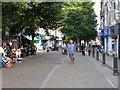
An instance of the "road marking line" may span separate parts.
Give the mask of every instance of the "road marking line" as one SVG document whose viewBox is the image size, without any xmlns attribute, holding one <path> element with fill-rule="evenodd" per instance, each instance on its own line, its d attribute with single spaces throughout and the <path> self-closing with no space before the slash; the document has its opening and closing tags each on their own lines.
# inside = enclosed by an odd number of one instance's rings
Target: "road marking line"
<svg viewBox="0 0 120 90">
<path fill-rule="evenodd" d="M 41 86 L 40 87 L 40 88 L 44 88 L 47 83 L 52 75 L 55 71 L 60 65 L 59 63 L 58 65 L 56 65 L 46 78 L 43 82 Z M 68 57 L 67 55 L 60 63 L 62 64 Z"/>
<path fill-rule="evenodd" d="M 112 85 L 113 88 L 117 88 L 112 82 L 112 81 L 107 78 L 106 78 L 108 82 Z"/>
</svg>

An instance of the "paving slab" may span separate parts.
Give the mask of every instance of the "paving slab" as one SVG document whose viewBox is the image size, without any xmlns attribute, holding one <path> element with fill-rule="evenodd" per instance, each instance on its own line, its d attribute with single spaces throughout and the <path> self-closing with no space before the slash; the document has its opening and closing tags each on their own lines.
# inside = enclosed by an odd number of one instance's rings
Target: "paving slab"
<svg viewBox="0 0 120 90">
<path fill-rule="evenodd" d="M 102 72 L 104 71 L 105 72 L 103 66 L 100 66 L 100 63 L 96 62 L 95 59 L 87 56 L 82 56 L 82 55 L 77 53 L 75 56 L 76 61 L 75 64 L 70 64 L 69 58 L 68 58 L 60 65 L 59 66 L 56 70 L 56 71 L 53 72 L 51 76 L 50 75 L 48 80 L 47 78 L 47 82 L 44 84 L 44 88 L 117 88 L 118 80 L 116 76 L 114 80 L 115 85 L 114 83 L 113 85 L 113 82 L 105 76 L 108 74 L 104 75 L 104 73 Z M 106 69 L 109 69 L 107 73 L 112 75 L 110 75 L 108 76 L 115 77 L 110 72 L 112 71 L 108 68 Z M 99 71 L 102 69 L 103 69 L 103 70 L 103 71 Z M 96 66 L 97 64 L 97 68 Z M 92 61 L 93 60 L 95 61 Z"/>
</svg>

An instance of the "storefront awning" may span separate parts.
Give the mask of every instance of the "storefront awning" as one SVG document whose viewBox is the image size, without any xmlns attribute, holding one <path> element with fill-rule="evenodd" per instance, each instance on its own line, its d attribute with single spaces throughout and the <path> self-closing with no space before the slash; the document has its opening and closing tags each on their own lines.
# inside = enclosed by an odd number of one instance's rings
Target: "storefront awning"
<svg viewBox="0 0 120 90">
<path fill-rule="evenodd" d="M 26 36 L 22 34 L 23 36 L 29 40 L 32 40 L 32 36 Z M 34 40 L 40 40 L 36 38 L 38 37 L 34 37 Z"/>
</svg>

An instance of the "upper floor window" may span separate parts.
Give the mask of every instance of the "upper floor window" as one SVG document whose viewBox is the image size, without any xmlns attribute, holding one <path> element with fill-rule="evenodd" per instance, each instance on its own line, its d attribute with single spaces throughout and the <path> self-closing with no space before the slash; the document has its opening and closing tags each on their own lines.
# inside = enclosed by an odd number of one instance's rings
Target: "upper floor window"
<svg viewBox="0 0 120 90">
<path fill-rule="evenodd" d="M 113 8 L 116 9 L 116 4 L 117 3 L 113 2 Z"/>
<path fill-rule="evenodd" d="M 112 4 L 111 2 L 109 7 L 110 7 L 111 10 Z"/>
<path fill-rule="evenodd" d="M 119 11 L 120 9 L 120 0 L 119 0 L 118 5 Z"/>
</svg>

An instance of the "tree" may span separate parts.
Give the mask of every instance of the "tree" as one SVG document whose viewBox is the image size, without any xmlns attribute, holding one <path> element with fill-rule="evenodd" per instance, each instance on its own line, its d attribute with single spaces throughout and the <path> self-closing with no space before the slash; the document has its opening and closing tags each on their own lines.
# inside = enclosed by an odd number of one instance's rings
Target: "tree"
<svg viewBox="0 0 120 90">
<path fill-rule="evenodd" d="M 82 2 L 72 3 L 74 2 L 66 4 L 67 6 L 65 7 L 69 6 L 67 7 L 69 8 L 65 8 L 69 11 L 65 14 L 67 15 L 64 20 L 63 25 L 62 29 L 61 27 L 61 32 L 70 39 L 75 40 L 73 41 L 79 40 L 81 42 L 82 39 L 86 41 L 88 41 L 95 38 L 97 36 L 97 32 L 96 32 L 95 28 L 97 24 L 96 24 L 97 22 L 95 18 L 96 16 L 94 12 L 94 9 L 91 7 L 95 4 L 92 2 Z"/>
<path fill-rule="evenodd" d="M 17 33 L 22 32 L 24 29 L 24 34 L 28 35 L 32 35 L 32 45 L 34 45 L 34 43 L 35 31 L 36 31 L 38 27 L 44 28 L 46 31 L 46 33 L 48 29 L 54 29 L 54 30 L 59 27 L 60 27 L 61 19 L 62 19 L 61 10 L 62 6 L 61 8 L 62 3 L 58 3 L 42 2 L 29 2 L 31 3 L 27 2 L 22 3 L 16 2 L 4 2 L 3 5 L 3 29 L 9 28 L 7 29 L 9 30 L 11 35 L 13 35 Z"/>
<path fill-rule="evenodd" d="M 96 25 L 96 21 L 95 18 L 96 16 L 92 7 L 95 4 L 91 2 L 70 2 L 66 3 L 58 2 L 60 3 L 54 2 L 4 2 L 3 5 L 3 15 L 2 19 L 3 24 L 2 29 L 4 30 L 8 29 L 9 30 L 11 35 L 13 35 L 20 32 L 24 32 L 24 34 L 28 35 L 32 35 L 32 45 L 34 45 L 34 43 L 35 31 L 36 31 L 38 27 L 44 28 L 49 35 L 48 30 L 48 29 L 52 29 L 55 30 L 58 28 L 60 28 L 62 33 L 69 39 L 77 40 L 81 40 L 83 39 L 86 41 L 88 41 L 95 38 L 96 37 L 96 33 L 95 29 Z"/>
</svg>

